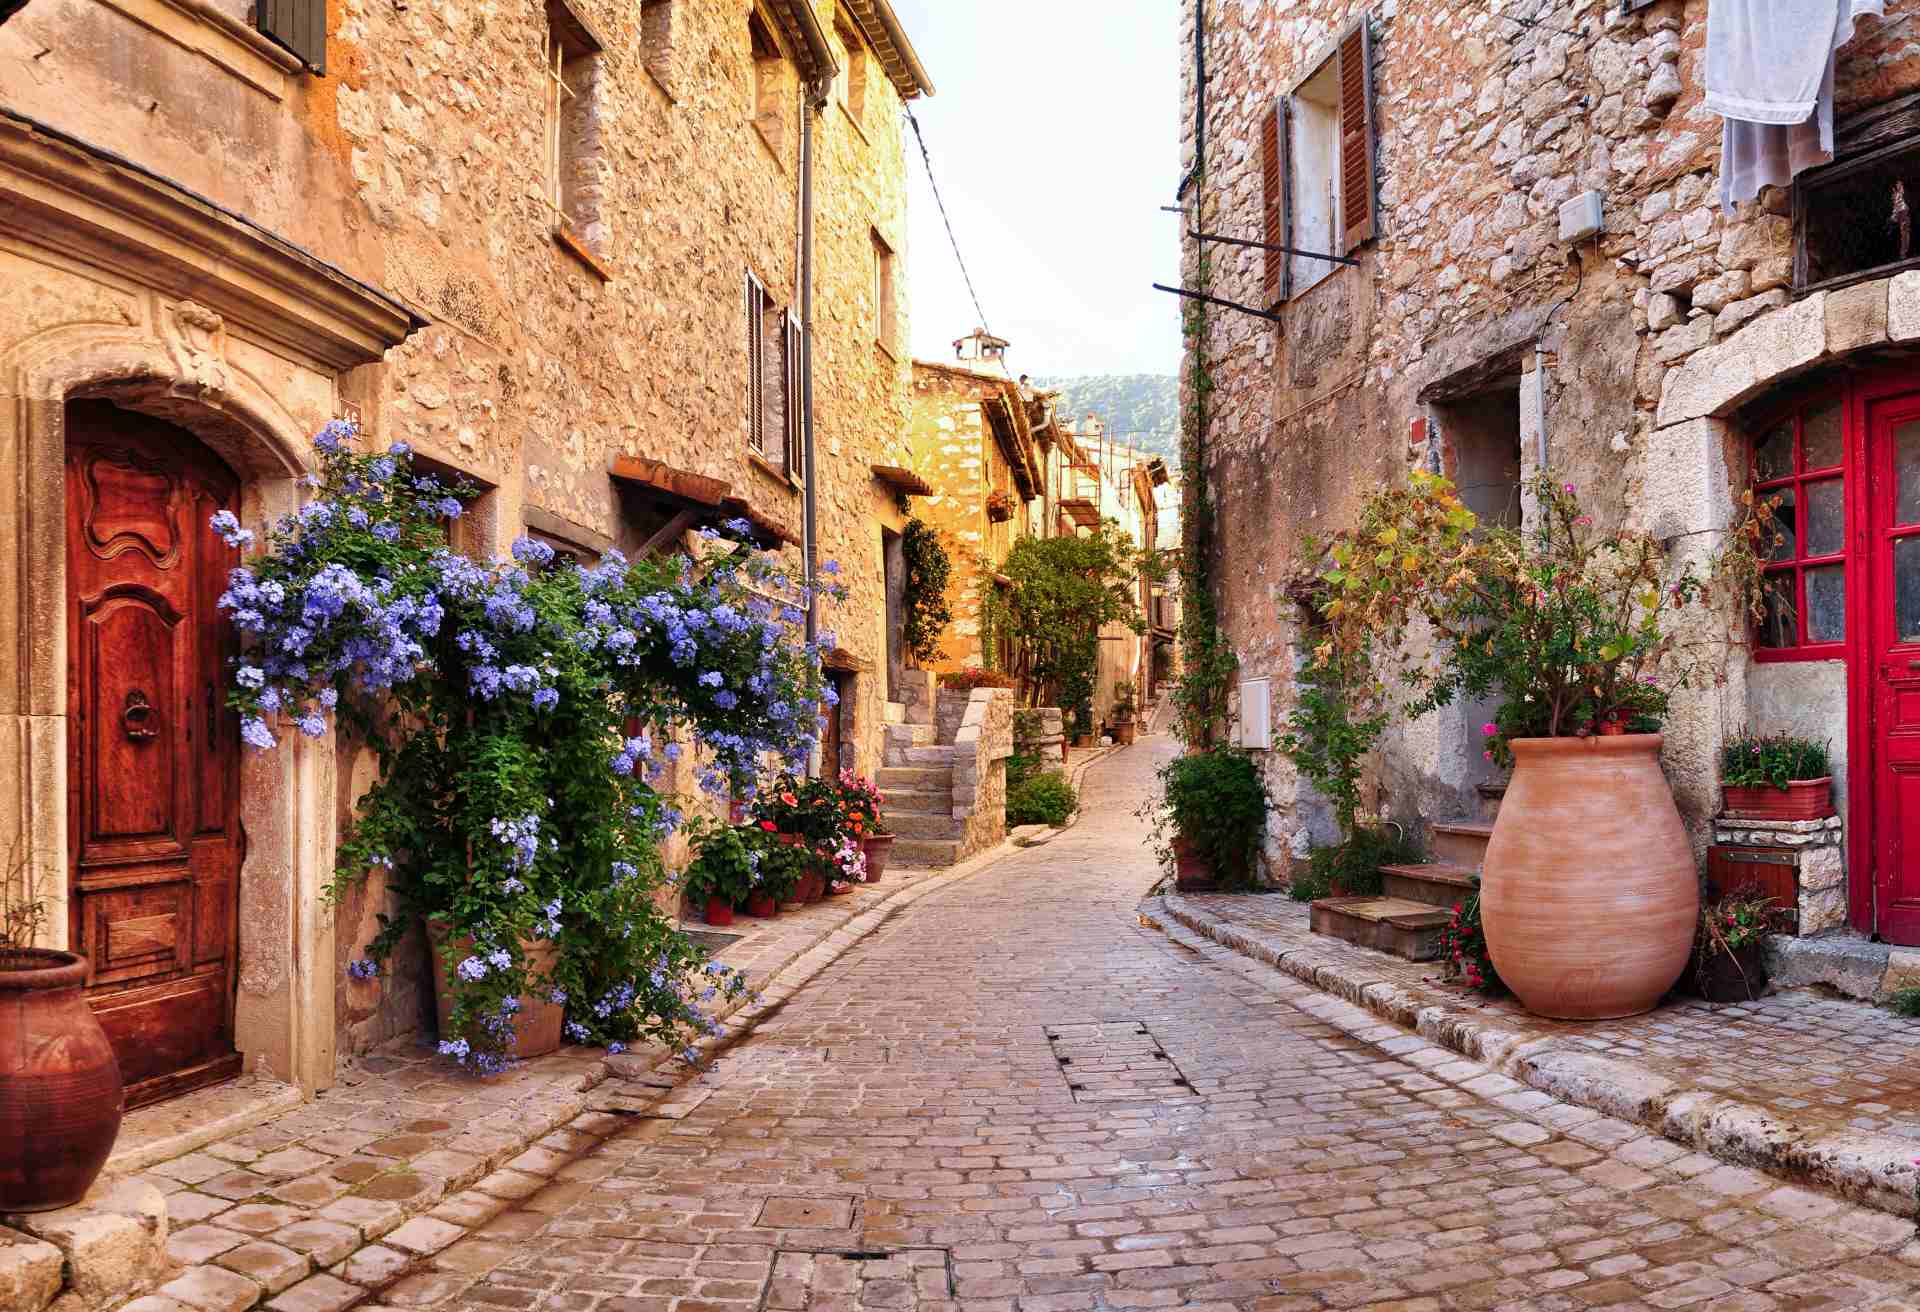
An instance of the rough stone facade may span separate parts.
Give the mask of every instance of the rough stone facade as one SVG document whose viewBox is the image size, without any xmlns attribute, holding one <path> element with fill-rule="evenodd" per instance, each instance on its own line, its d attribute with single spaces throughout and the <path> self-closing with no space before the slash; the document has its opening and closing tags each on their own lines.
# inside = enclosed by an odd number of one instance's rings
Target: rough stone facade
<svg viewBox="0 0 1920 1312">
<path fill-rule="evenodd" d="M 1648 529 L 1667 541 L 1675 564 L 1704 561 L 1726 531 L 1744 483 L 1758 416 L 1793 386 L 1838 386 L 1852 368 L 1885 367 L 1891 345 L 1920 330 L 1912 273 L 1797 294 L 1788 193 L 1775 189 L 1733 213 L 1719 207 L 1719 119 L 1702 106 L 1707 0 L 1659 0 L 1639 8 L 1586 0 L 1533 16 L 1419 0 L 1265 0 L 1208 8 L 1205 160 L 1184 194 L 1188 229 L 1258 238 L 1263 233 L 1262 115 L 1306 80 L 1358 21 L 1371 30 L 1374 232 L 1351 250 L 1357 267 L 1303 264 L 1284 302 L 1267 295 L 1262 252 L 1184 241 L 1187 285 L 1280 315 L 1279 324 L 1223 308 L 1194 311 L 1211 391 L 1201 470 L 1218 508 L 1211 570 L 1241 678 L 1273 677 L 1273 733 L 1284 729 L 1298 657 L 1294 611 L 1282 593 L 1307 534 L 1344 525 L 1367 492 L 1418 467 L 1453 476 L 1476 511 L 1516 522 L 1528 511 L 1518 489 L 1545 462 L 1603 522 Z M 1717 749 L 1730 732 L 1792 730 L 1832 739 L 1844 815 L 1849 671 L 1841 658 L 1756 662 L 1741 619 L 1729 612 L 1683 635 L 1711 678 L 1674 699 L 1664 759 L 1685 819 L 1703 846 L 1718 806 Z M 1391 730 L 1368 781 L 1370 804 L 1385 815 L 1416 824 L 1477 814 L 1476 785 L 1496 782 L 1474 739 L 1483 708 L 1464 705 Z M 1916 89 L 1920 67 L 1904 34 L 1916 5 L 1892 0 L 1884 22 L 1867 21 L 1840 56 L 1837 103 L 1841 119 Z M 1330 814 L 1276 751 L 1260 754 L 1274 801 L 1266 854 L 1277 871 L 1333 835 Z M 1193 0 L 1186 0 L 1176 55 L 1185 70 L 1182 167 L 1194 166 Z M 1586 191 L 1599 192 L 1605 219 L 1598 236 L 1561 241 L 1560 206 Z M 1868 902 L 1856 878 L 1851 906 L 1858 927 Z"/>
<path fill-rule="evenodd" d="M 670 516 L 642 487 L 609 476 L 624 456 L 719 481 L 757 521 L 799 543 L 808 517 L 801 468 L 788 473 L 777 430 L 763 459 L 749 451 L 747 278 L 763 286 L 770 325 L 801 313 L 802 119 L 811 122 L 816 558 L 838 561 L 850 596 L 820 616 L 838 643 L 846 763 L 870 771 L 878 760 L 885 662 L 882 530 L 901 524 L 896 495 L 872 467 L 904 464 L 907 327 L 902 99 L 931 89 L 886 4 L 821 0 L 565 0 L 411 6 L 340 0 L 329 11 L 324 78 L 252 28 L 246 0 L 151 5 L 130 0 L 38 0 L 0 27 L 0 262 L 0 454 L 10 473 L 0 505 L 13 581 L 0 588 L 0 633 L 22 656 L 0 675 L 1 771 L 10 782 L 0 835 L 27 834 L 40 887 L 56 904 L 52 941 L 66 942 L 64 565 L 59 524 L 62 417 L 69 397 L 99 396 L 170 419 L 198 436 L 240 474 L 248 523 L 296 505 L 311 433 L 335 414 L 357 414 L 371 442 L 401 441 L 486 489 L 458 530 L 461 549 L 495 554 L 526 531 L 586 555 L 641 548 Z M 423 955 L 382 982 L 338 981 L 387 899 L 377 885 L 333 908 L 319 897 L 332 869 L 335 823 L 371 777 L 365 755 L 330 739 L 247 761 L 242 782 L 249 851 L 240 879 L 239 1044 L 251 1064 L 312 1089 L 331 1082 L 336 1055 L 417 1026 L 429 1015 Z M 553 42 L 565 56 L 557 170 L 548 162 Z"/>
</svg>

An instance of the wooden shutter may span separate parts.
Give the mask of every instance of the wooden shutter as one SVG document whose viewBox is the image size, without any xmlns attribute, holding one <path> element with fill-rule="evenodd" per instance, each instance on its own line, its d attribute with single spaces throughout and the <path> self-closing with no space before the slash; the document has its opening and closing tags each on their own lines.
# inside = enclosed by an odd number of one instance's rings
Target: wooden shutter
<svg viewBox="0 0 1920 1312">
<path fill-rule="evenodd" d="M 1286 99 L 1282 97 L 1275 100 L 1261 119 L 1261 162 L 1263 193 L 1263 241 L 1270 248 L 1264 251 L 1264 294 L 1269 305 L 1286 298 L 1287 257 L 1283 252 L 1271 248 L 1286 243 L 1287 217 L 1286 193 L 1287 135 Z"/>
<path fill-rule="evenodd" d="M 748 437 L 750 448 L 765 454 L 765 419 L 766 401 L 764 383 L 764 343 L 763 322 L 765 295 L 761 286 L 752 274 L 746 275 L 747 331 L 747 385 Z"/>
<path fill-rule="evenodd" d="M 1341 214 L 1344 239 L 1341 253 L 1349 255 L 1356 246 L 1375 237 L 1376 215 L 1371 33 L 1369 23 L 1364 19 L 1342 39 L 1339 47 Z"/>
<path fill-rule="evenodd" d="M 256 26 L 260 32 L 298 56 L 314 73 L 324 75 L 326 68 L 326 0 L 255 0 Z"/>
<path fill-rule="evenodd" d="M 783 338 L 784 380 L 786 394 L 785 415 L 785 437 L 786 467 L 790 477 L 801 480 L 805 475 L 803 448 L 804 365 L 805 361 L 803 332 L 799 320 L 790 310 L 786 316 Z"/>
</svg>

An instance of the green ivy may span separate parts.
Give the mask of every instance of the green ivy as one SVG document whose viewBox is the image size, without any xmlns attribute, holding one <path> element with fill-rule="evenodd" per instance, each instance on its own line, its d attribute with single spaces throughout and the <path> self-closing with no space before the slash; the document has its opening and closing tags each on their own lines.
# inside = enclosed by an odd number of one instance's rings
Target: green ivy
<svg viewBox="0 0 1920 1312">
<path fill-rule="evenodd" d="M 947 592 L 951 569 L 950 559 L 937 531 L 918 518 L 906 522 L 902 543 L 905 567 L 903 642 L 916 661 L 924 664 L 941 658 L 940 635 L 952 618 Z"/>
<path fill-rule="evenodd" d="M 1220 631 L 1209 563 L 1214 544 L 1213 504 L 1208 488 L 1206 462 L 1210 396 L 1216 386 L 1207 366 L 1208 315 L 1206 302 L 1188 301 L 1184 313 L 1183 332 L 1187 345 L 1187 401 L 1182 411 L 1181 452 L 1183 504 L 1181 577 L 1180 677 L 1171 695 L 1176 712 L 1175 733 L 1191 749 L 1205 748 L 1218 740 L 1226 724 L 1228 688 L 1238 662 Z M 1198 257 L 1194 287 L 1204 292 L 1209 285 L 1210 261 L 1204 253 Z M 1195 188 L 1203 183 L 1204 173 L 1195 173 Z"/>
</svg>

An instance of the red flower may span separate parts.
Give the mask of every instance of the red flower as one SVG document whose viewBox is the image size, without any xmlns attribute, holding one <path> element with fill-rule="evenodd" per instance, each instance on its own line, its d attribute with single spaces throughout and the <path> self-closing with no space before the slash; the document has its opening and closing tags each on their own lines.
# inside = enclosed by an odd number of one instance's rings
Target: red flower
<svg viewBox="0 0 1920 1312">
<path fill-rule="evenodd" d="M 777 832 L 778 828 L 777 824 L 770 820 L 763 820 L 759 822 L 761 828 L 768 832 Z"/>
</svg>

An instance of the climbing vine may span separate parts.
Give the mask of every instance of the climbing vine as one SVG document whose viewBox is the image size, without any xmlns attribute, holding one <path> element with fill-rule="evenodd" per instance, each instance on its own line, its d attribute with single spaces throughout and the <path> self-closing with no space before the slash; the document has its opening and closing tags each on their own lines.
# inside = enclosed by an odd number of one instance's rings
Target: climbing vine
<svg viewBox="0 0 1920 1312">
<path fill-rule="evenodd" d="M 946 597 L 952 563 L 938 533 L 923 521 L 913 517 L 906 522 L 902 543 L 905 567 L 904 643 L 915 660 L 923 664 L 941 657 L 940 636 L 951 619 L 951 609 Z"/>
<path fill-rule="evenodd" d="M 1176 713 L 1175 732 L 1190 749 L 1213 745 L 1227 720 L 1227 688 L 1238 662 L 1219 629 L 1216 599 L 1212 589 L 1210 559 L 1214 546 L 1213 508 L 1206 477 L 1206 442 L 1209 398 L 1215 385 L 1207 367 L 1208 315 L 1206 302 L 1190 301 L 1185 306 L 1183 332 L 1187 345 L 1186 399 L 1181 418 L 1181 452 L 1183 501 L 1181 579 L 1182 612 L 1180 629 L 1181 673 L 1172 695 Z M 1203 251 L 1196 260 L 1196 289 L 1207 290 L 1211 263 Z M 1197 166 L 1193 184 L 1198 188 L 1205 178 Z"/>
</svg>

